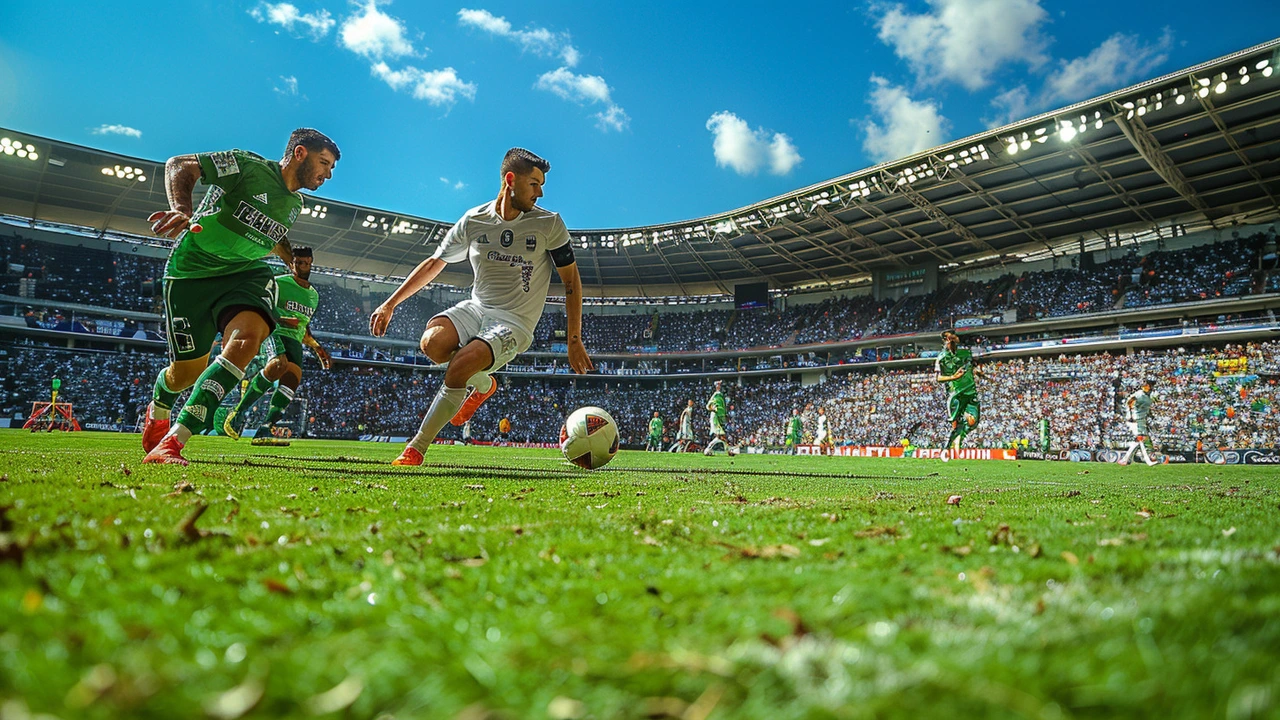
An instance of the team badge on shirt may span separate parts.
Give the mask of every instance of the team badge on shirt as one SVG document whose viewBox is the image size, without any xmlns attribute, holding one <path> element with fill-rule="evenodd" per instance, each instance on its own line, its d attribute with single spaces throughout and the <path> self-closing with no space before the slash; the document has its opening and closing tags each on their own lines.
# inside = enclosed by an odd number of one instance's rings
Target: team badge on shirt
<svg viewBox="0 0 1280 720">
<path fill-rule="evenodd" d="M 253 195 L 253 199 L 265 204 L 269 203 L 267 194 L 265 192 Z"/>
<path fill-rule="evenodd" d="M 536 235 L 529 235 L 525 237 L 525 244 L 526 250 L 531 252 L 535 250 L 537 244 Z"/>
<path fill-rule="evenodd" d="M 509 229 L 506 229 L 502 231 L 500 238 L 501 247 L 508 248 L 513 244 L 514 238 L 513 232 Z"/>
<path fill-rule="evenodd" d="M 240 173 L 238 163 L 232 152 L 228 151 L 210 153 L 209 157 L 216 171 L 218 178 Z"/>
</svg>

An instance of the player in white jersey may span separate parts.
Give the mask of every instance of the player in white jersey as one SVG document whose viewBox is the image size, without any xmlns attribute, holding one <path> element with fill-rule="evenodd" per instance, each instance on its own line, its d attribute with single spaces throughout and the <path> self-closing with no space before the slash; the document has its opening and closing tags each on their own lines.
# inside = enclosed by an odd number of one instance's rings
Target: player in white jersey
<svg viewBox="0 0 1280 720">
<path fill-rule="evenodd" d="M 393 465 L 421 465 L 424 453 L 447 422 L 461 427 L 498 388 L 491 375 L 531 345 L 534 329 L 544 308 L 553 265 L 562 279 L 566 301 L 569 364 L 579 374 L 594 369 L 581 339 L 582 286 L 566 227 L 559 215 L 537 206 L 550 164 L 530 151 L 515 147 L 505 154 L 501 167 L 502 186 L 496 200 L 468 211 L 449 231 L 432 257 L 419 264 L 370 318 L 370 332 L 374 337 L 383 336 L 397 306 L 427 286 L 449 264 L 469 259 L 475 275 L 471 298 L 430 319 L 420 341 L 420 350 L 436 363 L 448 365 L 441 385 L 416 434 Z"/>
<path fill-rule="evenodd" d="M 1150 437 L 1148 423 L 1152 402 L 1152 384 L 1151 380 L 1145 380 L 1138 391 L 1131 394 L 1125 401 L 1126 421 L 1129 428 L 1134 437 L 1125 453 L 1118 461 L 1118 465 L 1128 465 L 1136 452 L 1140 452 L 1143 460 L 1149 466 L 1159 464 L 1159 461 L 1152 459 L 1147 450 L 1147 443 Z"/>
<path fill-rule="evenodd" d="M 825 409 L 820 407 L 817 412 L 817 429 L 814 438 L 814 443 L 819 446 L 819 452 L 825 454 L 829 454 L 831 447 L 829 440 L 829 434 Z"/>
<path fill-rule="evenodd" d="M 690 444 L 694 438 L 692 426 L 694 407 L 693 400 L 689 399 L 679 418 L 679 428 L 676 441 L 669 449 L 669 452 L 686 452 Z"/>
</svg>

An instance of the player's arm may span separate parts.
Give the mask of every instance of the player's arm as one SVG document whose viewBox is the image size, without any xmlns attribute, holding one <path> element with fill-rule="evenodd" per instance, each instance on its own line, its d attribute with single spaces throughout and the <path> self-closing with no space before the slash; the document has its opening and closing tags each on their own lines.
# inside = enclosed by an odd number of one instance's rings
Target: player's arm
<svg viewBox="0 0 1280 720">
<path fill-rule="evenodd" d="M 568 342 L 568 356 L 570 364 L 576 373 L 583 374 L 594 369 L 582 340 L 582 286 L 579 272 L 574 259 L 571 246 L 567 243 L 549 251 L 565 290 Z"/>
<path fill-rule="evenodd" d="M 282 260 L 287 268 L 292 269 L 294 261 L 290 243 L 287 238 L 283 238 L 273 246 L 271 253 L 275 255 Z"/>
<path fill-rule="evenodd" d="M 309 326 L 305 332 L 302 343 L 311 349 L 320 363 L 323 370 L 329 370 L 331 366 L 331 356 L 320 344 L 317 339 L 313 336 Z"/>
<path fill-rule="evenodd" d="M 147 219 L 153 223 L 152 230 L 157 236 L 175 238 L 189 227 L 193 210 L 193 191 L 202 174 L 201 165 L 196 155 L 183 155 L 170 158 L 165 164 L 165 187 L 170 209 L 154 213 Z"/>
<path fill-rule="evenodd" d="M 448 264 L 442 258 L 433 256 L 419 263 L 392 294 L 375 309 L 370 319 L 370 334 L 376 338 L 384 335 L 396 308 L 400 304 L 430 284 Z"/>
</svg>

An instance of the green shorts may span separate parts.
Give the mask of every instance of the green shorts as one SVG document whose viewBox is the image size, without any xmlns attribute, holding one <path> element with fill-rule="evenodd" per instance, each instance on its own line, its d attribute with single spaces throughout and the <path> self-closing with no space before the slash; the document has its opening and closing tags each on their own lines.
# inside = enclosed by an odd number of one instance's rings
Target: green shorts
<svg viewBox="0 0 1280 720">
<path fill-rule="evenodd" d="M 301 367 L 303 360 L 303 350 L 302 345 L 298 340 L 275 331 L 263 343 L 259 353 L 268 360 L 281 355 L 285 356 L 289 362 Z"/>
<path fill-rule="evenodd" d="M 961 421 L 967 415 L 971 415 L 975 422 L 975 427 L 980 420 L 980 409 L 978 395 L 971 393 L 966 393 L 951 397 L 949 400 L 949 418 L 952 422 Z"/>
<path fill-rule="evenodd" d="M 201 278 L 165 278 L 164 283 L 164 299 L 167 337 L 170 361 L 177 362 L 202 358 L 209 353 L 215 338 L 239 310 L 247 309 L 259 312 L 273 331 L 276 326 L 275 304 L 277 291 L 273 270 L 263 264 L 249 270 L 230 275 Z"/>
</svg>

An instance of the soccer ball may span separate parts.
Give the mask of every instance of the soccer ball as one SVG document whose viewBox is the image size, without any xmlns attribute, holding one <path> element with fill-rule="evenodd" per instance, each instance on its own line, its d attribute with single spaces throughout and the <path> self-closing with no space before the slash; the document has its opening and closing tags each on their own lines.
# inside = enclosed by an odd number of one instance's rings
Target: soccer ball
<svg viewBox="0 0 1280 720">
<path fill-rule="evenodd" d="M 560 437 L 561 450 L 568 461 L 585 469 L 598 469 L 607 464 L 616 454 L 619 448 L 619 436 L 616 423 L 609 413 L 600 408 L 590 406 L 579 409 L 570 414 L 561 430 Z"/>
</svg>

